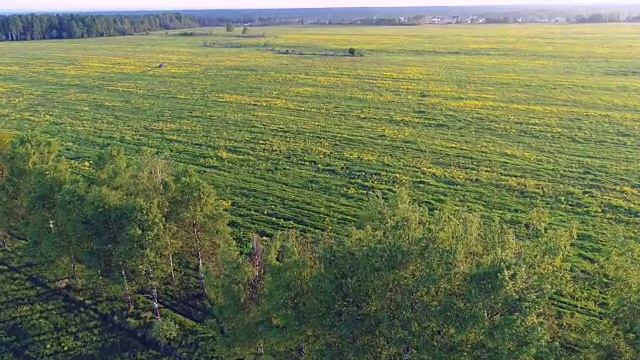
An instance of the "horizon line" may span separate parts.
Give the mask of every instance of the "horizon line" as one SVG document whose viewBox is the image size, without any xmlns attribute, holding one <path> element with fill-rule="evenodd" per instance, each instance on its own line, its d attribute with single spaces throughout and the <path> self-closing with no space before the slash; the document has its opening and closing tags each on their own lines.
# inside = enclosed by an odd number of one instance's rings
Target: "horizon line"
<svg viewBox="0 0 640 360">
<path fill-rule="evenodd" d="M 0 14 L 18 14 L 41 13 L 82 13 L 91 12 L 95 13 L 106 12 L 172 12 L 195 11 L 244 11 L 251 10 L 255 11 L 266 10 L 313 10 L 336 9 L 401 9 L 424 8 L 463 8 L 486 7 L 529 7 L 533 6 L 538 7 L 581 7 L 602 5 L 611 6 L 636 6 L 640 7 L 640 3 L 608 3 L 601 0 L 591 2 L 562 4 L 558 3 L 536 3 L 502 4 L 491 3 L 483 4 L 455 5 L 435 5 L 413 6 L 338 6 L 316 7 L 268 7 L 260 8 L 256 7 L 238 8 L 151 8 L 130 9 L 126 8 L 102 9 L 57 9 L 27 10 L 4 10 L 0 9 Z"/>
</svg>

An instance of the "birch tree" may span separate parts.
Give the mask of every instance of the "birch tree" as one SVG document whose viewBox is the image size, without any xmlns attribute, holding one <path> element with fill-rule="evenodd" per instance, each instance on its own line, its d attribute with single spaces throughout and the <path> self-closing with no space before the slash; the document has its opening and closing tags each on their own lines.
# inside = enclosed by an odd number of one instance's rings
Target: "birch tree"
<svg viewBox="0 0 640 360">
<path fill-rule="evenodd" d="M 174 256 L 179 248 L 179 241 L 172 236 L 170 229 L 167 223 L 167 219 L 169 208 L 169 197 L 174 188 L 173 181 L 173 174 L 168 163 L 164 161 L 151 152 L 147 152 L 142 157 L 138 164 L 138 168 L 135 174 L 134 184 L 136 189 L 136 196 L 140 196 L 157 209 L 155 209 L 162 217 L 162 229 L 156 233 L 155 246 L 158 251 L 157 257 L 168 261 L 161 260 L 158 265 L 162 269 L 168 268 L 168 272 L 172 282 L 176 282 L 175 271 Z"/>
<path fill-rule="evenodd" d="M 85 217 L 82 222 L 92 244 L 89 252 L 91 263 L 97 266 L 101 273 L 112 278 L 120 277 L 124 288 L 123 296 L 128 308 L 131 309 L 131 286 L 141 284 L 144 278 L 151 289 L 156 318 L 160 318 L 157 288 L 164 243 L 165 228 L 163 207 L 156 197 L 149 194 L 155 193 L 143 189 L 145 184 L 140 182 L 145 177 L 141 172 L 141 164 L 128 159 L 120 148 L 113 148 L 97 156 L 94 162 L 90 190 L 87 197 L 87 205 L 84 211 Z"/>
<path fill-rule="evenodd" d="M 536 234 L 518 239 L 514 232 L 497 222 L 459 211 L 431 212 L 414 204 L 406 193 L 400 193 L 389 201 L 373 196 L 360 222 L 346 238 L 334 241 L 330 239 L 306 240 L 301 235 L 288 235 L 266 246 L 260 294 L 257 300 L 237 314 L 244 326 L 236 326 L 234 346 L 229 347 L 231 356 L 246 357 L 256 356 L 255 347 L 263 345 L 264 356 L 278 358 L 401 358 L 405 359 L 424 358 L 452 359 L 471 358 L 511 359 L 550 358 L 557 354 L 558 345 L 546 328 L 548 319 L 545 315 L 552 309 L 549 298 L 567 282 L 566 257 L 574 234 L 572 230 L 536 229 Z"/>
<path fill-rule="evenodd" d="M 28 194 L 27 211 L 22 232 L 28 239 L 29 250 L 32 254 L 36 254 L 39 261 L 54 265 L 65 259 L 69 260 L 71 264 L 70 276 L 75 279 L 75 270 L 74 239 L 66 236 L 60 227 L 60 222 L 66 215 L 58 212 L 58 205 L 64 189 L 68 186 L 71 174 L 66 160 L 58 156 L 53 163 L 48 165 L 37 166 L 31 171 L 26 184 Z"/>
<path fill-rule="evenodd" d="M 3 141 L 4 154 L 2 164 L 3 174 L 0 180 L 0 230 L 3 234 L 3 246 L 6 247 L 6 237 L 11 232 L 20 232 L 28 228 L 27 221 L 30 193 L 30 179 L 34 170 L 50 167 L 58 157 L 58 146 L 56 142 L 31 135 L 20 135 L 11 141 L 9 146 Z"/>
<path fill-rule="evenodd" d="M 8 173 L 8 165 L 7 160 L 12 138 L 10 134 L 5 132 L 0 132 L 0 199 L 0 203 L 6 203 L 8 194 L 3 189 L 4 180 Z M 3 216 L 0 220 L 0 245 L 3 250 L 7 250 L 8 246 L 7 244 L 8 236 L 8 220 Z M 0 205 L 0 215 L 6 215 L 3 210 L 5 205 Z"/>
<path fill-rule="evenodd" d="M 197 263 L 198 274 L 201 290 L 206 293 L 205 274 L 205 267 L 208 261 L 214 260 L 216 252 L 222 243 L 229 241 L 230 237 L 230 231 L 228 227 L 228 219 L 223 202 L 217 199 L 215 192 L 211 186 L 189 169 L 178 174 L 175 181 L 175 189 L 171 195 L 168 216 L 168 222 L 171 230 L 170 236 L 180 242 L 187 254 L 194 257 Z"/>
<path fill-rule="evenodd" d="M 72 176 L 67 183 L 62 189 L 57 201 L 54 219 L 54 228 L 57 242 L 55 244 L 56 252 L 61 257 L 69 260 L 71 268 L 71 278 L 77 279 L 77 265 L 80 260 L 86 258 L 85 254 L 91 246 L 91 241 L 82 225 L 83 218 L 86 207 L 87 187 L 85 183 L 81 178 Z"/>
</svg>

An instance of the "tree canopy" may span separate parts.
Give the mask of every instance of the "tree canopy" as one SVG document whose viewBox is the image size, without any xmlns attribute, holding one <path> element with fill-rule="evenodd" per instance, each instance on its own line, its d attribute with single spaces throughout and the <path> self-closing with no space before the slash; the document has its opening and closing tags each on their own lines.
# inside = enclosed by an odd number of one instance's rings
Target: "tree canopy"
<svg viewBox="0 0 640 360">
<path fill-rule="evenodd" d="M 454 209 L 430 210 L 414 201 L 406 189 L 384 198 L 379 192 L 370 196 L 368 207 L 345 236 L 308 234 L 289 229 L 268 238 L 254 234 L 248 239 L 233 239 L 225 203 L 218 198 L 213 187 L 191 169 L 175 169 L 149 152 L 134 160 L 117 146 L 96 154 L 87 165 L 72 162 L 59 154 L 57 142 L 37 136 L 19 135 L 0 147 L 5 174 L 0 180 L 0 234 L 5 252 L 8 232 L 26 238 L 29 261 L 46 269 L 64 262 L 69 279 L 76 281 L 99 278 L 121 291 L 129 315 L 135 306 L 134 294 L 143 294 L 153 301 L 154 323 L 147 328 L 155 339 L 170 347 L 182 333 L 195 331 L 174 320 L 161 320 L 162 297 L 185 287 L 204 303 L 206 311 L 200 329 L 198 351 L 227 359 L 264 357 L 300 359 L 425 358 L 450 359 L 473 358 L 510 359 L 566 358 L 569 354 L 560 332 L 563 327 L 575 325 L 577 332 L 599 346 L 579 354 L 597 358 L 636 359 L 640 353 L 640 296 L 638 246 L 621 235 L 607 265 L 593 270 L 602 272 L 612 299 L 597 324 L 591 320 L 568 325 L 552 300 L 580 280 L 567 259 L 576 237 L 575 227 L 551 225 L 545 209 L 533 208 L 519 225 L 506 225 L 499 220 Z M 175 280 L 174 266 L 180 267 L 181 280 L 191 279 L 195 287 Z"/>
<path fill-rule="evenodd" d="M 178 13 L 161 13 L 157 14 L 133 15 L 102 15 L 80 14 L 21 14 L 5 16 L 0 16 L 0 41 L 13 41 L 59 39 L 72 39 L 130 35 L 152 31 L 177 29 L 197 27 L 198 23 L 195 17 Z"/>
<path fill-rule="evenodd" d="M 267 243 L 263 255 L 263 274 L 259 290 L 248 288 L 246 294 L 257 291 L 257 295 L 244 298 L 244 312 L 234 314 L 240 318 L 229 320 L 230 357 L 256 356 L 258 350 L 273 358 L 294 358 L 303 353 L 315 358 L 394 358 L 409 357 L 449 359 L 470 358 L 549 358 L 558 353 L 558 343 L 545 328 L 546 317 L 552 310 L 550 298 L 565 280 L 565 259 L 575 235 L 572 230 L 550 231 L 517 234 L 495 221 L 482 220 L 479 216 L 452 211 L 430 212 L 412 202 L 404 191 L 388 202 L 379 195 L 372 197 L 370 211 L 344 241 L 308 238 L 294 232 L 282 234 Z"/>
</svg>

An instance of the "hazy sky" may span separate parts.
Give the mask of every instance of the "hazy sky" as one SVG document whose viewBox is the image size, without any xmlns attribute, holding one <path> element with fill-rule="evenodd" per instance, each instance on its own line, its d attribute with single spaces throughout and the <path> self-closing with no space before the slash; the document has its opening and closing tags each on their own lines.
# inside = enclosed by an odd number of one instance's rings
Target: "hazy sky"
<svg viewBox="0 0 640 360">
<path fill-rule="evenodd" d="M 0 11 L 39 11 L 88 10 L 130 10 L 183 9 L 211 9 L 234 8 L 283 8 L 306 7 L 355 7 L 364 6 L 368 7 L 387 6 L 410 6 L 459 5 L 510 4 L 565 4 L 588 3 L 612 3 L 621 4 L 640 3 L 640 0 L 492 0 L 360 0 L 232 0 L 228 1 L 220 0 L 99 0 L 95 1 L 89 0 L 0 0 Z"/>
</svg>

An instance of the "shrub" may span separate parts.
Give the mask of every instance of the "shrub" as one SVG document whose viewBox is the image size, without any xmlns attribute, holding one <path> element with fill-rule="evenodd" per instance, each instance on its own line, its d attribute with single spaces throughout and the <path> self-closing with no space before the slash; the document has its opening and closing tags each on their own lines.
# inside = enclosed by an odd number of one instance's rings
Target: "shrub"
<svg viewBox="0 0 640 360">
<path fill-rule="evenodd" d="M 169 319 L 162 319 L 164 320 L 154 322 L 153 327 L 151 333 L 153 337 L 161 343 L 170 345 L 178 336 L 180 332 L 179 328 L 174 322 Z"/>
</svg>

